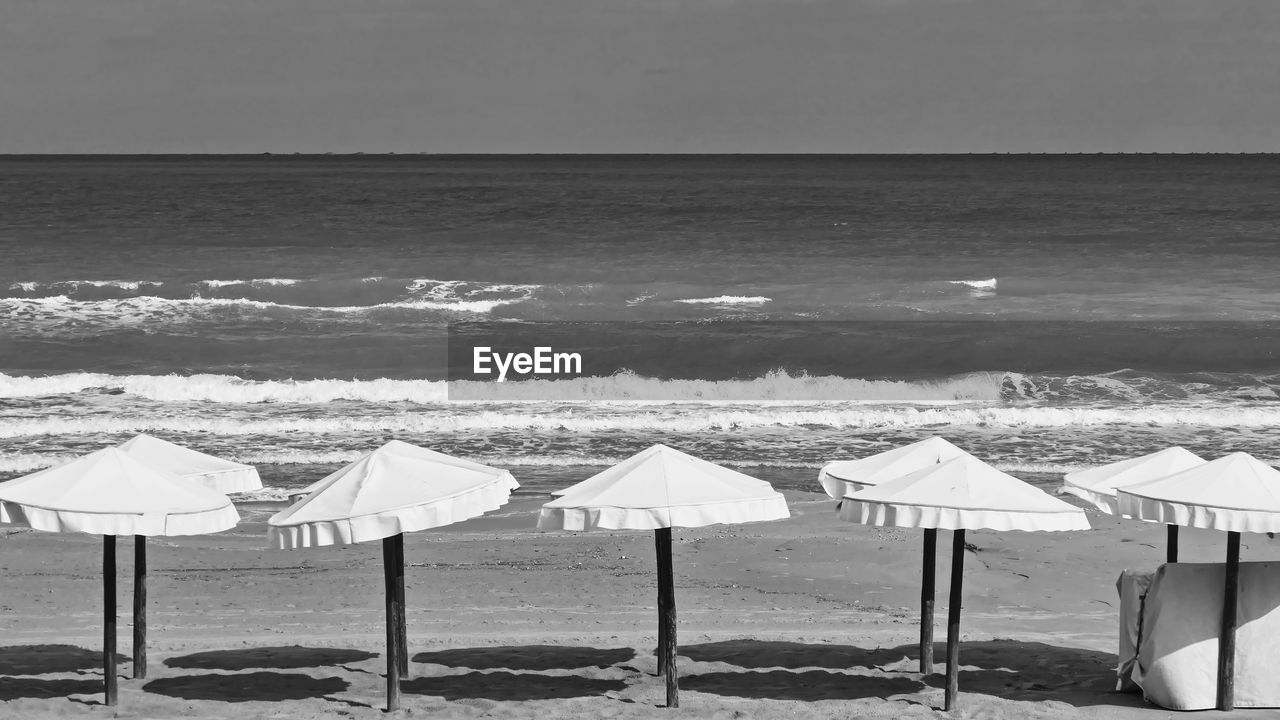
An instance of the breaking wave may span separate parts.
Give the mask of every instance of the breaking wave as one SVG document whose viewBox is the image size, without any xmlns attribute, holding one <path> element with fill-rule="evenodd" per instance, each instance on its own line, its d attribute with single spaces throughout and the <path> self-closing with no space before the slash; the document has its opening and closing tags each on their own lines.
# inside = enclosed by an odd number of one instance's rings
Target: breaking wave
<svg viewBox="0 0 1280 720">
<path fill-rule="evenodd" d="M 282 278 L 265 278 L 263 279 L 235 280 L 201 280 L 196 284 L 211 288 L 216 288 L 240 286 L 261 287 L 279 287 L 296 285 L 304 281 L 301 280 Z"/>
<path fill-rule="evenodd" d="M 470 401 L 580 401 L 721 402 L 820 401 L 950 403 L 999 400 L 1003 376 L 983 373 L 936 381 L 863 380 L 834 377 L 791 376 L 783 371 L 748 380 L 665 380 L 623 373 L 611 376 L 501 383 L 462 381 L 455 383 L 453 397 Z M 118 375 L 76 373 L 42 377 L 0 375 L 0 398 L 40 397 L 91 392 L 108 392 L 139 397 L 158 402 L 277 403 L 315 404 L 341 400 L 373 402 L 441 403 L 450 399 L 449 383 L 439 380 L 249 380 L 227 375 Z"/>
<path fill-rule="evenodd" d="M 322 313 L 354 313 L 384 308 L 428 309 L 480 314 L 491 312 L 494 308 L 531 299 L 542 285 L 428 279 L 380 279 L 310 280 L 287 278 L 233 279 L 210 279 L 187 281 L 80 280 L 47 282 L 14 282 L 8 288 L 17 295 L 0 299 L 0 307 L 6 307 L 14 317 L 40 312 L 75 316 L 108 317 L 113 313 L 137 316 L 172 314 L 174 310 L 208 307 L 237 307 L 245 309 L 307 310 Z"/>
<path fill-rule="evenodd" d="M 343 400 L 375 402 L 442 402 L 448 398 L 444 381 L 382 379 L 362 381 L 321 380 L 281 381 L 253 381 L 225 375 L 162 376 L 144 375 L 121 376 L 104 374 L 75 373 L 43 377 L 11 376 L 0 374 L 0 398 L 38 397 L 73 394 L 91 391 L 120 393 L 159 402 L 263 403 L 270 402 L 312 404 Z"/>
<path fill-rule="evenodd" d="M 1280 377 L 1223 373 L 1170 377 L 1126 371 L 1096 375 L 1034 375 L 1010 372 L 980 372 L 930 380 L 876 380 L 797 374 L 775 371 L 756 378 L 736 380 L 661 379 L 625 372 L 604 376 L 500 383 L 419 379 L 340 380 L 336 379 L 279 380 L 250 380 L 228 375 L 117 375 L 94 373 L 74 373 L 46 376 L 13 376 L 0 373 L 0 398 L 25 398 L 94 393 L 122 394 L 158 402 L 263 403 L 313 404 L 340 401 L 431 404 L 455 400 L 487 402 L 595 402 L 786 403 L 791 402 L 900 403 L 922 405 L 982 404 L 1041 405 L 1219 405 L 1224 412 L 1243 405 L 1265 405 L 1280 402 Z"/>
<path fill-rule="evenodd" d="M 761 296 L 738 296 L 723 295 L 714 297 L 679 299 L 673 301 L 677 303 L 705 305 L 759 305 L 771 302 L 772 298 Z"/>
<path fill-rule="evenodd" d="M 690 433 L 771 428 L 817 428 L 849 430 L 973 427 L 1021 429 L 1104 426 L 1188 426 L 1218 428 L 1270 428 L 1280 425 L 1280 407 L 1237 408 L 1197 407 L 1090 408 L 942 407 L 869 407 L 846 409 L 819 407 L 762 407 L 738 409 L 701 408 L 693 412 L 676 412 L 660 409 L 628 412 L 588 413 L 560 412 L 528 413 L 485 410 L 461 414 L 452 412 L 406 413 L 385 416 L 256 418 L 179 416 L 127 416 L 29 417 L 0 419 L 0 438 L 142 433 L 206 433 L 228 436 L 305 434 L 316 435 L 488 432 L 507 431 L 595 433 L 615 431 L 654 431 L 670 433 Z"/>
<path fill-rule="evenodd" d="M 995 291 L 998 286 L 998 280 L 994 278 L 982 280 L 960 280 L 946 281 L 950 284 L 967 286 L 974 289 Z"/>
</svg>

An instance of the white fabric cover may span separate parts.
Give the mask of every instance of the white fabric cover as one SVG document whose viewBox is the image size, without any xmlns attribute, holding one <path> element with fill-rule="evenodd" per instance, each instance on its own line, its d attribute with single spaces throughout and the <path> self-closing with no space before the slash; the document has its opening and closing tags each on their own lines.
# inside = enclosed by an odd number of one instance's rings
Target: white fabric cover
<svg viewBox="0 0 1280 720">
<path fill-rule="evenodd" d="M 1280 532 L 1280 471 L 1244 453 L 1233 453 L 1163 478 L 1118 489 L 1117 503 L 1120 513 L 1140 520 L 1185 526 L 1239 532 Z"/>
<path fill-rule="evenodd" d="M 118 448 L 111 447 L 77 458 L 66 463 L 0 484 L 0 522 L 22 523 L 36 530 L 59 532 L 79 532 L 104 535 L 177 536 L 218 532 L 234 527 L 239 521 L 238 513 L 226 496 L 138 461 Z"/>
<path fill-rule="evenodd" d="M 509 472 L 393 440 L 324 478 L 304 498 L 269 518 L 268 543 L 281 549 L 364 542 L 445 525 L 476 517 L 504 505 L 518 484 Z"/>
<path fill-rule="evenodd" d="M 1141 604 L 1140 644 L 1131 675 L 1149 702 L 1174 710 L 1202 710 L 1216 707 L 1218 649 L 1225 573 L 1225 564 L 1178 563 L 1160 566 Z M 1240 564 L 1235 667 L 1235 704 L 1239 707 L 1280 707 L 1280 682 L 1276 682 L 1276 668 L 1280 666 L 1280 645 L 1274 641 L 1280 634 L 1280 562 L 1251 562 Z"/>
<path fill-rule="evenodd" d="M 1120 617 L 1119 632 L 1117 679 L 1116 690 L 1124 693 L 1138 689 L 1131 676 L 1138 660 L 1138 650 L 1141 645 L 1142 604 L 1155 575 L 1155 571 L 1137 571 L 1125 569 L 1117 580 L 1117 589 L 1120 600 L 1119 613 Z"/>
<path fill-rule="evenodd" d="M 974 529 L 1048 531 L 1088 530 L 1090 526 L 1083 510 L 1050 495 L 967 454 L 966 454 L 852 494 L 842 501 L 839 513 L 841 519 L 870 525 L 951 530 Z"/>
<path fill-rule="evenodd" d="M 184 478 L 221 493 L 243 492 L 261 489 L 262 483 L 255 467 L 218 458 L 151 436 L 141 434 L 118 446 L 124 451 L 140 461 Z"/>
<path fill-rule="evenodd" d="M 1161 478 L 1203 464 L 1205 460 L 1181 447 L 1175 446 L 1149 454 L 1065 475 L 1062 491 L 1084 499 L 1106 514 L 1118 515 L 1116 489 Z"/>
<path fill-rule="evenodd" d="M 866 488 L 963 455 L 967 453 L 941 437 L 931 437 L 914 443 L 856 460 L 834 461 L 827 464 L 820 471 L 819 482 L 830 497 L 837 500 Z"/>
<path fill-rule="evenodd" d="M 539 529 L 587 530 L 602 529 L 626 529 L 649 530 L 667 527 L 698 527 L 720 523 L 741 523 L 782 519 L 790 517 L 785 498 L 766 482 L 691 456 L 663 445 L 656 445 L 584 481 L 564 490 L 560 496 L 543 506 L 538 521 Z"/>
</svg>

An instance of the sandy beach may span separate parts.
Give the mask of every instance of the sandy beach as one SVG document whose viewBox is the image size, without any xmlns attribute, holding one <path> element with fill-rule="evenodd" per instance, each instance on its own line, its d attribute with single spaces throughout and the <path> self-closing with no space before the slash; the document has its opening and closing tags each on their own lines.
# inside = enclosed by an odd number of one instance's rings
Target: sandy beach
<svg viewBox="0 0 1280 720">
<path fill-rule="evenodd" d="M 542 533 L 531 528 L 542 497 L 518 496 L 498 513 L 447 528 L 405 536 L 411 676 L 404 684 L 404 715 L 554 718 L 713 717 L 873 718 L 932 717 L 942 705 L 941 673 L 923 679 L 916 671 L 920 533 L 840 523 L 825 496 L 788 492 L 793 515 L 788 521 L 676 531 L 675 563 L 680 634 L 681 708 L 668 711 L 653 652 L 656 635 L 653 542 L 647 533 Z M 383 716 L 384 631 L 379 543 L 283 552 L 264 548 L 265 518 L 276 506 L 246 503 L 238 529 L 215 536 L 151 540 L 149 677 L 130 680 L 130 541 L 120 541 L 120 705 L 111 711 L 101 706 L 101 540 L 90 536 L 41 533 L 6 526 L 2 545 L 4 645 L 0 647 L 0 716 L 31 718 L 74 716 L 242 718 L 342 718 Z M 1113 690 L 1117 623 L 1115 578 L 1124 568 L 1151 568 L 1163 559 L 1164 528 L 1089 513 L 1096 530 L 1082 534 L 971 532 L 966 574 L 959 718 L 1158 718 L 1173 714 Z M 1218 561 L 1223 539 L 1213 533 L 1184 530 L 1183 561 Z M 1245 538 L 1245 560 L 1280 558 L 1275 540 L 1254 534 Z M 937 670 L 942 671 L 946 597 L 939 591 Z M 939 586 L 945 588 L 950 542 L 940 537 Z M 1238 710 L 1223 717 L 1259 717 L 1259 711 Z"/>
</svg>

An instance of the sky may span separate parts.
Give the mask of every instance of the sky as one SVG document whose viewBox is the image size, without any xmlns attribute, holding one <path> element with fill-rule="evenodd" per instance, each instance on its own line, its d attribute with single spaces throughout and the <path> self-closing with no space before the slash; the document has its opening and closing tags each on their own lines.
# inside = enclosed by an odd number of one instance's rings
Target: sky
<svg viewBox="0 0 1280 720">
<path fill-rule="evenodd" d="M 1280 0 L 4 0 L 0 5 L 0 153 L 261 153 L 318 152 L 543 153 L 1280 152 Z"/>
</svg>

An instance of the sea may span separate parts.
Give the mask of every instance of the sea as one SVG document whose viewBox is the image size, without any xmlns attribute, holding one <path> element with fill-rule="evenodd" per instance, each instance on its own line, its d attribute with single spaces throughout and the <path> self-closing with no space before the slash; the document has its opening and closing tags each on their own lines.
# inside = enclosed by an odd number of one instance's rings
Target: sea
<svg viewBox="0 0 1280 720">
<path fill-rule="evenodd" d="M 11 156 L 0 158 L 0 479 L 17 477 L 144 432 L 258 467 L 267 487 L 241 500 L 274 503 L 393 437 L 509 469 L 529 493 L 549 493 L 660 441 L 767 480 L 782 489 L 816 491 L 819 467 L 939 434 L 1007 472 L 1051 488 L 1066 472 L 1180 445 L 1208 458 L 1239 450 L 1280 465 L 1280 155 L 614 156 Z M 549 392 L 518 399 L 472 384 L 462 401 L 443 355 L 452 327 L 470 323 L 515 327 L 610 350 L 608 363 L 588 376 L 544 381 Z"/>
</svg>

